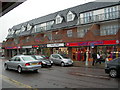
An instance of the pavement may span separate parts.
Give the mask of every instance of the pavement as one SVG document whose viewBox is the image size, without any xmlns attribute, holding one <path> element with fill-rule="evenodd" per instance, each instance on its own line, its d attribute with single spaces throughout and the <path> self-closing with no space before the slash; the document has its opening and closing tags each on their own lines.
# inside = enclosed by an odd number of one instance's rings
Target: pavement
<svg viewBox="0 0 120 90">
<path fill-rule="evenodd" d="M 93 66 L 92 65 L 92 61 L 88 61 L 88 62 L 87 66 L 85 61 L 74 61 L 74 62 L 73 66 L 80 67 L 84 67 L 93 68 L 97 68 L 104 69 L 105 65 L 105 63 L 103 62 L 100 64 L 98 63 Z"/>
</svg>

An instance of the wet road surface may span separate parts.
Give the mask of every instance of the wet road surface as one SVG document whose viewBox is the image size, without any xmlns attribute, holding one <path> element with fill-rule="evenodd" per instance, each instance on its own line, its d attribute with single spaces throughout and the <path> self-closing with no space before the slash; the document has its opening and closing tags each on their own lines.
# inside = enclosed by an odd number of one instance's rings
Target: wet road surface
<svg viewBox="0 0 120 90">
<path fill-rule="evenodd" d="M 20 88 L 116 88 L 120 87 L 120 79 L 118 78 L 110 78 L 106 73 L 105 75 L 104 69 L 89 68 L 81 67 L 66 67 L 54 66 L 51 68 L 40 68 L 40 69 L 39 73 L 31 72 L 23 72 L 22 74 L 18 74 L 17 71 L 11 70 L 4 70 L 3 65 L 3 64 L 5 60 L 3 59 L 0 60 L 2 71 L 1 76 L 4 82 L 3 82 L 2 86 L 5 88 L 7 88 L 5 83 L 9 84 L 12 86 L 10 87 L 17 88 L 15 87 Z M 9 88 L 9 85 L 8 86 Z"/>
</svg>

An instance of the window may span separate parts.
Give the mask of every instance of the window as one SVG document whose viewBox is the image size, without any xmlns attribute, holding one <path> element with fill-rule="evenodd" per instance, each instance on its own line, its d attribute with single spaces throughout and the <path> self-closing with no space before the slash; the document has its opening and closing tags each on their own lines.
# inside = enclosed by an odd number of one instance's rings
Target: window
<svg viewBox="0 0 120 90">
<path fill-rule="evenodd" d="M 13 60 L 16 61 L 21 61 L 19 57 L 17 57 Z"/>
<path fill-rule="evenodd" d="M 21 32 L 22 32 L 26 30 L 25 26 L 22 26 L 21 28 Z"/>
<path fill-rule="evenodd" d="M 115 35 L 118 31 L 118 25 L 108 25 L 110 26 L 105 26 L 101 27 L 100 34 L 101 36 L 108 35 Z"/>
<path fill-rule="evenodd" d="M 118 11 L 117 6 L 115 6 L 113 7 L 105 8 L 104 11 L 105 15 L 105 19 L 113 19 L 118 17 L 118 13 L 117 9 Z"/>
<path fill-rule="evenodd" d="M 16 44 L 20 43 L 19 42 L 19 39 L 18 38 L 14 38 L 15 45 Z"/>
<path fill-rule="evenodd" d="M 52 32 L 48 33 L 46 35 L 48 39 L 48 40 L 52 40 L 53 39 L 52 36 Z"/>
<path fill-rule="evenodd" d="M 36 33 L 36 26 L 34 26 L 32 30 L 32 33 Z"/>
<path fill-rule="evenodd" d="M 20 32 L 20 30 L 16 30 L 15 34 L 18 35 Z"/>
<path fill-rule="evenodd" d="M 67 22 L 72 21 L 74 20 L 75 16 L 70 10 L 67 15 Z"/>
<path fill-rule="evenodd" d="M 32 57 L 30 56 L 26 56 L 21 58 L 25 61 L 32 61 L 36 60 Z"/>
<path fill-rule="evenodd" d="M 46 23 L 46 30 L 50 30 L 51 29 L 53 24 L 54 24 L 54 21 L 50 21 Z"/>
<path fill-rule="evenodd" d="M 36 32 L 40 32 L 41 30 L 40 29 L 40 25 L 36 25 Z"/>
<path fill-rule="evenodd" d="M 83 13 L 83 22 L 85 23 L 89 23 L 93 21 L 93 11 L 89 12 Z M 81 22 L 81 21 L 80 20 L 80 22 Z"/>
<path fill-rule="evenodd" d="M 67 30 L 67 37 L 72 37 L 72 30 Z"/>
<path fill-rule="evenodd" d="M 62 23 L 63 19 L 64 18 L 59 15 L 57 15 L 56 18 L 56 24 L 58 24 Z"/>
<path fill-rule="evenodd" d="M 52 55 L 53 58 L 59 58 L 59 56 L 57 55 Z"/>
<path fill-rule="evenodd" d="M 14 34 L 14 30 L 13 29 L 9 29 L 8 31 L 8 35 L 13 35 Z"/>
<path fill-rule="evenodd" d="M 83 38 L 88 31 L 88 28 L 83 29 L 79 28 L 78 27 L 77 33 L 78 37 L 82 38 L 82 36 Z"/>
<path fill-rule="evenodd" d="M 27 31 L 31 30 L 32 26 L 29 24 L 27 24 Z"/>
<path fill-rule="evenodd" d="M 40 23 L 40 31 L 45 31 L 46 29 L 46 23 L 42 23 L 41 25 Z"/>
<path fill-rule="evenodd" d="M 29 42 L 30 38 L 31 37 L 26 37 L 26 42 Z"/>
</svg>

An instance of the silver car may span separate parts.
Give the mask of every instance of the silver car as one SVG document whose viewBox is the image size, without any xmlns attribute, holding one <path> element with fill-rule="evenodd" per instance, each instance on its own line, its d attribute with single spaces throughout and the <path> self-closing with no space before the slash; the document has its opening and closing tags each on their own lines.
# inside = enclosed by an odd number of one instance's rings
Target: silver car
<svg viewBox="0 0 120 90">
<path fill-rule="evenodd" d="M 63 66 L 69 65 L 73 65 L 73 60 L 72 60 L 64 54 L 52 54 L 49 59 L 53 61 L 54 64 L 57 64 Z"/>
<path fill-rule="evenodd" d="M 20 73 L 23 71 L 33 71 L 38 72 L 38 71 L 41 66 L 41 62 L 40 61 L 36 61 L 33 57 L 25 55 L 19 55 L 15 56 L 9 60 L 7 62 L 6 60 L 4 64 L 5 70 L 9 69 L 13 69 L 16 70 Z"/>
</svg>

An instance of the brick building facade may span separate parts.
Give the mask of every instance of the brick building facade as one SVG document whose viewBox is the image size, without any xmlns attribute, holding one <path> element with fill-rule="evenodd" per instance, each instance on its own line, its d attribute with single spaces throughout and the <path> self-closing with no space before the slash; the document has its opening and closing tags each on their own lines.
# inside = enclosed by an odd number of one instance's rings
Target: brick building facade
<svg viewBox="0 0 120 90">
<path fill-rule="evenodd" d="M 10 29 L 9 28 L 9 33 L 6 39 L 7 39 L 3 44 L 3 46 L 5 50 L 5 56 L 7 57 L 11 57 L 17 54 L 44 54 L 48 56 L 53 53 L 63 53 L 67 54 L 74 60 L 80 61 L 84 60 L 84 54 L 87 50 L 89 53 L 89 60 L 91 60 L 91 55 L 95 50 L 96 54 L 98 51 L 101 55 L 105 55 L 105 57 L 114 58 L 120 56 L 120 3 L 118 2 L 91 2 L 85 4 L 74 7 L 67 9 L 51 14 L 22 23 L 18 25 L 14 26 Z"/>
</svg>

